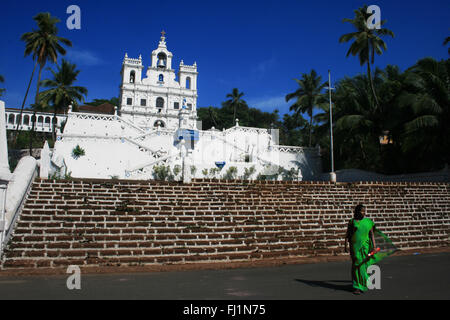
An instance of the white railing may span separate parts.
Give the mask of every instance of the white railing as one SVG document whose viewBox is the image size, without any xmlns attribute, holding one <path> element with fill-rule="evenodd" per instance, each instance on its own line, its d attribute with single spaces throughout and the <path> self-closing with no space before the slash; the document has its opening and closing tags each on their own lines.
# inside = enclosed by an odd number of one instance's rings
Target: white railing
<svg viewBox="0 0 450 320">
<path fill-rule="evenodd" d="M 6 118 L 5 125 L 7 130 L 16 130 L 19 125 L 19 131 L 27 131 L 31 130 L 33 125 L 32 121 L 34 112 L 29 110 L 24 110 L 20 118 L 20 109 L 6 109 L 5 112 Z M 36 115 L 35 127 L 35 131 L 40 132 L 46 132 L 50 133 L 53 129 L 54 115 L 53 113 L 41 112 L 37 112 Z M 61 114 L 57 114 L 56 119 L 57 125 L 61 125 L 67 118 L 67 115 Z"/>
<path fill-rule="evenodd" d="M 273 145 L 272 148 L 277 151 L 281 152 L 294 153 L 314 152 L 318 152 L 318 149 L 316 148 L 303 147 L 295 146 L 289 146 L 277 145 Z"/>
<path fill-rule="evenodd" d="M 58 140 L 63 140 L 67 138 L 72 139 L 88 139 L 111 140 L 123 140 L 128 142 L 138 147 L 141 152 L 148 152 L 152 155 L 156 157 L 160 157 L 164 152 L 158 150 L 154 150 L 149 147 L 139 143 L 130 138 L 121 136 L 113 136 L 95 135 L 91 135 L 69 134 L 60 134 L 62 135 L 58 136 Z"/>
<path fill-rule="evenodd" d="M 150 162 L 139 165 L 134 167 L 129 170 L 127 170 L 125 171 L 127 176 L 135 175 L 136 174 L 143 170 L 144 168 L 151 167 L 157 164 L 162 162 L 166 162 L 170 159 L 179 155 L 175 154 L 174 155 L 170 155 L 163 157 L 157 159 Z"/>
<path fill-rule="evenodd" d="M 19 216 L 25 202 L 27 196 L 31 188 L 32 184 L 38 173 L 37 170 L 37 163 L 35 159 L 31 157 L 25 157 L 20 160 L 8 185 L 8 189 L 6 190 L 5 213 L 5 222 L 7 225 L 5 226 L 1 236 L 2 241 L 0 255 L 2 254 L 14 229 L 15 224 Z"/>
</svg>

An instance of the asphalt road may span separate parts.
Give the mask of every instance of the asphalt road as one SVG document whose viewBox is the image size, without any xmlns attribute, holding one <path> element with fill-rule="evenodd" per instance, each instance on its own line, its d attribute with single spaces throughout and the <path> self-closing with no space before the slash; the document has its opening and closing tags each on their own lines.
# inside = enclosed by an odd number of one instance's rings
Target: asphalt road
<svg viewBox="0 0 450 320">
<path fill-rule="evenodd" d="M 437 253 L 406 256 L 395 256 L 386 259 L 379 264 L 381 273 L 381 290 L 371 290 L 360 297 L 352 294 L 350 275 L 350 262 L 336 262 L 313 264 L 287 265 L 272 267 L 220 270 L 139 273 L 135 274 L 81 275 L 81 290 L 68 290 L 66 284 L 68 276 L 40 276 L 0 277 L 0 299 L 145 299 L 158 300 L 162 299 L 177 300 L 282 300 L 325 299 L 450 299 L 450 253 Z"/>
</svg>

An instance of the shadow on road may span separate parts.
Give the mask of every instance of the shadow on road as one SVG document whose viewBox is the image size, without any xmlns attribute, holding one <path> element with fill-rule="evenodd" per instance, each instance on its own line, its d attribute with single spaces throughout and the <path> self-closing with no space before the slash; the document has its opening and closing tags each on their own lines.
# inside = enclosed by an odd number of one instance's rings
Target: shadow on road
<svg viewBox="0 0 450 320">
<path fill-rule="evenodd" d="M 317 281 L 311 280 L 295 279 L 295 281 L 303 283 L 312 287 L 321 287 L 329 289 L 351 292 L 352 292 L 353 289 L 351 281 L 344 280 L 337 280 Z M 338 283 L 347 283 L 345 284 L 336 284 Z"/>
</svg>

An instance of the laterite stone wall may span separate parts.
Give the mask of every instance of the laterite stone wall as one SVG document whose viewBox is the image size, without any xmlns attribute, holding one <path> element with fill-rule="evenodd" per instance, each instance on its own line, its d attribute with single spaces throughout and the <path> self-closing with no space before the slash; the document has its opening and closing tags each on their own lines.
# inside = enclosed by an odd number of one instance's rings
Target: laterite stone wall
<svg viewBox="0 0 450 320">
<path fill-rule="evenodd" d="M 148 181 L 77 180 L 71 181 L 36 180 L 2 259 L 1 269 L 28 268 L 55 268 L 69 265 L 90 266 L 129 266 L 239 261 L 343 254 L 343 238 L 354 207 L 359 203 L 367 205 L 367 216 L 374 220 L 379 229 L 387 234 L 400 249 L 443 247 L 449 246 L 450 214 L 450 183 L 379 183 L 275 182 L 221 181 L 204 179 L 188 184 Z"/>
</svg>

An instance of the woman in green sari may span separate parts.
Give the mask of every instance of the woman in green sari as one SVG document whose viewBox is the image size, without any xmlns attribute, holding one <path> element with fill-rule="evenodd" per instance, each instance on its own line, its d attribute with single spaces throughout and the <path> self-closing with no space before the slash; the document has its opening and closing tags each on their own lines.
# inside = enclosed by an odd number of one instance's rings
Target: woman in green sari
<svg viewBox="0 0 450 320">
<path fill-rule="evenodd" d="M 349 221 L 345 242 L 345 252 L 348 252 L 347 247 L 348 241 L 350 245 L 350 254 L 352 261 L 352 279 L 354 291 L 354 294 L 360 294 L 368 290 L 367 285 L 367 281 L 369 277 L 367 273 L 367 269 L 369 266 L 378 262 L 383 258 L 391 254 L 396 250 L 391 241 L 383 234 L 375 228 L 374 222 L 370 219 L 365 217 L 365 208 L 361 203 L 355 207 L 354 214 L 354 218 Z M 382 244 L 386 244 L 386 250 L 377 248 L 375 238 L 376 240 L 375 233 Z M 381 252 L 373 253 L 375 248 Z"/>
</svg>

